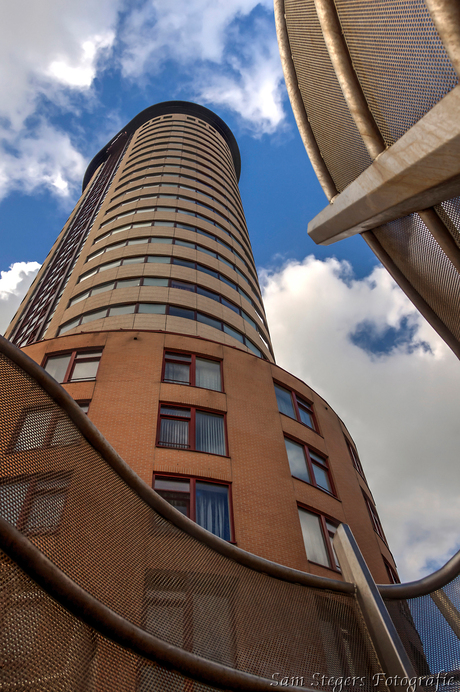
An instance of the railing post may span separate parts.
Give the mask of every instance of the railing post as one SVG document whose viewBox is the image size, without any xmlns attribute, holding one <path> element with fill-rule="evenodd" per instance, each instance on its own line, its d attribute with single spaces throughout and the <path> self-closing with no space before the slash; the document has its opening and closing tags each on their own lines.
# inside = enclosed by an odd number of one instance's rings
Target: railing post
<svg viewBox="0 0 460 692">
<path fill-rule="evenodd" d="M 417 676 L 386 607 L 348 525 L 342 523 L 337 530 L 334 539 L 334 546 L 344 578 L 356 585 L 357 598 L 386 679 L 391 680 L 393 684 L 386 685 L 394 692 L 401 692 L 401 678 L 409 679 Z"/>
</svg>

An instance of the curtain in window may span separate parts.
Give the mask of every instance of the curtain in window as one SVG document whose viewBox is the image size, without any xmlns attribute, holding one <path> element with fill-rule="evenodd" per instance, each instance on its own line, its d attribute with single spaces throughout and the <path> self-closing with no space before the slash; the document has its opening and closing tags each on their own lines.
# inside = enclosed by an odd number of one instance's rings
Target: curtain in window
<svg viewBox="0 0 460 692">
<path fill-rule="evenodd" d="M 214 454 L 225 455 L 226 451 L 224 428 L 224 421 L 223 416 L 196 411 L 196 450 L 207 452 Z"/>
<path fill-rule="evenodd" d="M 53 410 L 36 410 L 34 411 L 29 411 L 26 415 L 15 445 L 14 451 L 22 451 L 43 447 L 50 426 L 53 415 Z"/>
<path fill-rule="evenodd" d="M 164 377 L 165 381 L 176 382 L 180 382 L 189 383 L 190 379 L 189 378 L 190 365 L 188 364 L 165 362 L 165 375 Z"/>
<path fill-rule="evenodd" d="M 228 499 L 228 487 L 209 483 L 203 483 L 196 481 L 196 522 L 201 526 L 216 535 L 225 540 L 230 540 L 230 529 Z"/>
<path fill-rule="evenodd" d="M 221 383 L 220 364 L 219 362 L 196 358 L 196 386 L 217 391 L 221 391 Z"/>
<path fill-rule="evenodd" d="M 175 420 L 163 418 L 161 419 L 160 438 L 160 442 L 171 447 L 188 448 L 189 444 L 188 433 L 189 425 L 188 421 Z"/>
<path fill-rule="evenodd" d="M 329 560 L 321 528 L 321 522 L 318 516 L 307 511 L 299 508 L 299 515 L 302 531 L 305 546 L 308 560 L 322 565 L 329 566 Z"/>
<path fill-rule="evenodd" d="M 16 526 L 25 500 L 30 483 L 30 481 L 20 481 L 18 482 L 10 483 L 0 486 L 0 516 L 12 524 Z"/>
</svg>

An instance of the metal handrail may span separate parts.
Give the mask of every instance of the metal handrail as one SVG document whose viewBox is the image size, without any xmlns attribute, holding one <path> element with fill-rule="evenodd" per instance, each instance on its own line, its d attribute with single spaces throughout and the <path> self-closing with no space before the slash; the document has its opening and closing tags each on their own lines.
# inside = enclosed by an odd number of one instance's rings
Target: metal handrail
<svg viewBox="0 0 460 692">
<path fill-rule="evenodd" d="M 408 599 L 427 595 L 442 588 L 458 576 L 460 575 L 460 551 L 459 551 L 438 570 L 427 576 L 415 581 L 399 584 L 393 584 L 377 585 L 381 595 L 385 600 Z"/>
</svg>

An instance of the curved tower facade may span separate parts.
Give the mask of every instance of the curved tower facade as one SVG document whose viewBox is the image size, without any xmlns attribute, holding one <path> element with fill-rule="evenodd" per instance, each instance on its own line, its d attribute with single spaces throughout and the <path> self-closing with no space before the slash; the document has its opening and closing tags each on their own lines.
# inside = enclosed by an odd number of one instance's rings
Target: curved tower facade
<svg viewBox="0 0 460 692">
<path fill-rule="evenodd" d="M 237 143 L 224 122 L 206 108 L 183 102 L 169 102 L 151 107 L 134 118 L 92 161 L 85 177 L 83 195 L 51 251 L 6 335 L 64 386 L 126 462 L 147 483 L 184 514 L 218 536 L 260 556 L 317 575 L 340 577 L 331 541 L 338 524 L 348 522 L 377 582 L 395 579 L 395 568 L 355 447 L 344 424 L 324 400 L 301 381 L 275 365 L 261 294 L 238 188 L 240 158 Z M 16 444 L 26 450 L 28 429 L 34 422 L 32 410 L 25 418 Z M 51 445 L 54 433 L 50 428 L 42 442 Z"/>
</svg>

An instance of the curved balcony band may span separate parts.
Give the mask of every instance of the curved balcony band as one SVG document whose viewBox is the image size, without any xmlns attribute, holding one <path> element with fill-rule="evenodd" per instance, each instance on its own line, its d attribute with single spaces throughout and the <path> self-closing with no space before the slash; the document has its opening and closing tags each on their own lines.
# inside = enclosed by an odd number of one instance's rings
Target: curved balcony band
<svg viewBox="0 0 460 692">
<path fill-rule="evenodd" d="M 383 3 L 369 7 L 340 0 L 274 0 L 279 48 L 288 92 L 302 139 L 329 204 L 308 224 L 308 233 L 316 243 L 326 245 L 360 233 L 405 293 L 459 358 L 460 354 L 460 325 L 458 319 L 458 305 L 460 293 L 460 128 L 458 115 L 460 100 L 460 9 L 456 0 L 426 0 L 420 3 Z"/>
</svg>

